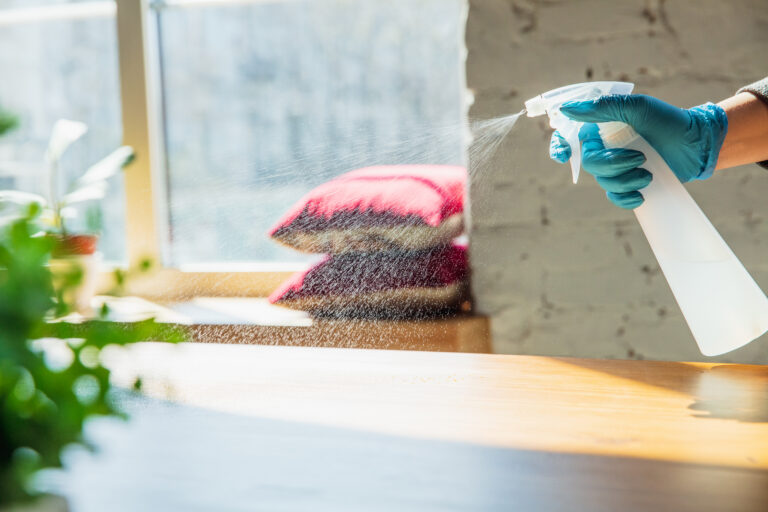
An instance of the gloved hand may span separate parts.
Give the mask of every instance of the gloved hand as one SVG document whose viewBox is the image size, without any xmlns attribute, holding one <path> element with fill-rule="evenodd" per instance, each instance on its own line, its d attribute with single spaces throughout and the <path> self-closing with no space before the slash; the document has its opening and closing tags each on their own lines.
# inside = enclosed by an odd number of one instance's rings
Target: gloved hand
<svg viewBox="0 0 768 512">
<path fill-rule="evenodd" d="M 639 191 L 652 181 L 651 173 L 640 167 L 645 160 L 645 156 L 639 151 L 619 148 L 605 149 L 595 123 L 618 121 L 631 125 L 660 155 L 682 183 L 695 179 L 706 179 L 713 174 L 727 130 L 728 122 L 725 111 L 719 106 L 709 103 L 689 109 L 682 109 L 646 95 L 609 95 L 593 100 L 565 102 L 561 107 L 561 112 L 571 119 L 585 123 L 578 136 L 582 142 L 582 165 L 585 170 L 596 177 L 597 181 L 607 192 L 608 198 L 618 206 L 632 210 L 643 203 L 643 197 Z M 571 157 L 571 149 L 565 139 L 555 132 L 550 143 L 550 157 L 563 164 Z"/>
</svg>

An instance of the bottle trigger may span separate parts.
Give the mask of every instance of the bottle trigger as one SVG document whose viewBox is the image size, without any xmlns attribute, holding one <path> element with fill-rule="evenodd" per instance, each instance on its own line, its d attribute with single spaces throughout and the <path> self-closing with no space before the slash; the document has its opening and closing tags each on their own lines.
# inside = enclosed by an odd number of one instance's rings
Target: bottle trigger
<svg viewBox="0 0 768 512">
<path fill-rule="evenodd" d="M 568 129 L 568 133 L 563 134 L 571 149 L 571 156 L 569 161 L 571 166 L 573 183 L 577 183 L 579 177 L 581 165 L 581 154 L 579 136 L 579 130 L 582 123 L 569 123 Z"/>
</svg>

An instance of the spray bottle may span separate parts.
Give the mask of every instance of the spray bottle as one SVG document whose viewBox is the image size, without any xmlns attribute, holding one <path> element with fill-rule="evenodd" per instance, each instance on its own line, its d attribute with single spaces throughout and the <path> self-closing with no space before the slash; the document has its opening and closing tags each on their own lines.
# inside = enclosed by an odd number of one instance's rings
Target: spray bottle
<svg viewBox="0 0 768 512">
<path fill-rule="evenodd" d="M 643 167 L 652 173 L 653 181 L 642 191 L 645 201 L 634 212 L 693 335 L 702 353 L 707 356 L 720 355 L 745 345 L 768 330 L 768 299 L 660 155 L 629 125 L 618 122 L 599 123 L 599 132 L 606 147 L 621 147 L 641 151 L 648 158 Z M 547 114 L 552 127 L 557 129 L 572 147 L 571 164 L 574 184 L 578 178 L 581 161 L 578 133 L 582 123 L 571 120 L 560 112 L 559 107 L 567 101 L 593 99 L 606 94 L 630 94 L 634 84 L 622 82 L 593 82 L 571 85 L 550 91 L 526 101 L 525 105 L 529 118 Z"/>
</svg>

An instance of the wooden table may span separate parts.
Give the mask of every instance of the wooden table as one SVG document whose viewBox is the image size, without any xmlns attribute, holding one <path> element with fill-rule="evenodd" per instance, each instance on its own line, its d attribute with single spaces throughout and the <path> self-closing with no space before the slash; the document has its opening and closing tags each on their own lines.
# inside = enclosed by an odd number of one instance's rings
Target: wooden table
<svg viewBox="0 0 768 512">
<path fill-rule="evenodd" d="M 70 497 L 72 511 L 473 511 L 768 511 L 768 367 L 446 353 L 202 344 L 175 346 L 143 344 L 109 357 L 117 382 L 130 383 L 137 373 L 142 375 L 146 397 L 121 395 L 132 421 L 99 420 L 89 425 L 89 435 L 101 449 L 95 457 L 78 450 L 67 454 L 68 472 L 49 481 Z"/>
</svg>

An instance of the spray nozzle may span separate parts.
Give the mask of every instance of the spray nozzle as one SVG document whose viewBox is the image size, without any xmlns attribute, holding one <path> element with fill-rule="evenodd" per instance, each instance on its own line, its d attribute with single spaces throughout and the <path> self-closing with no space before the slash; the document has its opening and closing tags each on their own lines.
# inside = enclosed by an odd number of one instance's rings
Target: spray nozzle
<svg viewBox="0 0 768 512">
<path fill-rule="evenodd" d="M 546 92 L 525 102 L 525 108 L 528 117 L 535 117 L 547 114 L 550 119 L 550 126 L 556 129 L 571 147 L 572 152 L 570 160 L 574 183 L 577 182 L 581 165 L 580 143 L 578 137 L 579 131 L 583 123 L 572 120 L 560 112 L 560 106 L 567 101 L 593 99 L 610 94 L 631 94 L 634 84 L 626 82 L 604 82 L 589 82 L 569 85 Z"/>
</svg>

